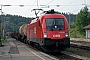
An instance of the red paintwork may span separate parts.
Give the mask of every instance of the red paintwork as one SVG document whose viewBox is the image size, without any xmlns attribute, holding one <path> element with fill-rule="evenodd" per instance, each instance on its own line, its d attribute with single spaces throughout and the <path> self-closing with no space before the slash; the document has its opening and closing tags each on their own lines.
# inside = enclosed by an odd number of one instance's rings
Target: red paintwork
<svg viewBox="0 0 90 60">
<path fill-rule="evenodd" d="M 65 16 L 61 14 L 46 14 L 42 16 L 36 19 L 35 19 L 28 23 L 27 32 L 27 38 L 44 38 L 43 33 L 46 32 L 47 32 L 48 36 L 48 38 L 50 38 L 56 40 L 60 40 L 64 38 L 66 38 L 65 33 L 66 32 L 68 32 L 68 24 L 67 20 Z M 65 30 L 60 30 L 56 31 L 58 30 L 54 31 L 46 30 L 45 18 L 64 18 L 64 20 Z M 57 34 L 60 34 L 56 36 L 53 36 Z M 40 26 L 41 24 L 42 28 Z M 60 36 L 59 37 L 59 35 L 60 35 Z"/>
</svg>

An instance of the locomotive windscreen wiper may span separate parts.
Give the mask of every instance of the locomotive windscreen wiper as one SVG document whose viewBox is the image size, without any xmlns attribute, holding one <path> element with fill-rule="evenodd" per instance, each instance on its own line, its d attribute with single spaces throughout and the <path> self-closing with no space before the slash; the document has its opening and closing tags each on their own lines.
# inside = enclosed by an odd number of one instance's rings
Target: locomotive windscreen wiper
<svg viewBox="0 0 90 60">
<path fill-rule="evenodd" d="M 52 20 L 53 21 L 51 26 L 51 30 L 55 29 L 54 28 L 55 22 L 56 21 Z"/>
</svg>

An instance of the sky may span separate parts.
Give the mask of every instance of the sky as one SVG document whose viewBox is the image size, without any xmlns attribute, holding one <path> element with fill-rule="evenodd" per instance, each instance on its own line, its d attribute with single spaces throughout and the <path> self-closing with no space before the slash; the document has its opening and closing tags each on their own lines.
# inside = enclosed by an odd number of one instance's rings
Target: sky
<svg viewBox="0 0 90 60">
<path fill-rule="evenodd" d="M 31 10 L 39 8 L 41 8 L 46 11 L 51 9 L 55 9 L 53 10 L 66 13 L 77 14 L 86 4 L 90 12 L 90 0 L 0 0 L 0 7 L 2 5 L 2 12 L 4 12 L 4 14 L 19 15 L 19 16 L 28 17 L 35 17 L 34 11 L 31 11 Z M 10 6 L 3 6 L 4 5 L 12 5 Z M 20 6 L 20 5 L 24 5 L 25 6 Z"/>
</svg>

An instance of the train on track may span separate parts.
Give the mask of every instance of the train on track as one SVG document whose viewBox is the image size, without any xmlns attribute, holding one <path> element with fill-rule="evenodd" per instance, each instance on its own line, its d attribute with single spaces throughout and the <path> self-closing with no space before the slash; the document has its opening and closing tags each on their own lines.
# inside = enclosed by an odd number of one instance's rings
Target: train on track
<svg viewBox="0 0 90 60">
<path fill-rule="evenodd" d="M 69 33 L 68 22 L 65 16 L 57 12 L 52 9 L 53 10 L 45 11 L 44 10 L 44 14 L 32 20 L 31 20 L 27 23 L 22 25 L 19 30 L 19 36 L 18 34 L 17 39 L 23 42 L 32 46 L 35 46 L 39 48 L 40 49 L 41 49 L 46 52 L 59 52 L 65 50 L 65 49 L 70 47 L 70 42 Z"/>
</svg>

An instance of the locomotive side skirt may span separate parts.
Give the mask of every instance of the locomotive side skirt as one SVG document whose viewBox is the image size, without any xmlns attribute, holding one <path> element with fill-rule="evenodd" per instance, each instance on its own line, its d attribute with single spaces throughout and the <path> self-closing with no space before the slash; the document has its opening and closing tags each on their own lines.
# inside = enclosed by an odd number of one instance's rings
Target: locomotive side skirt
<svg viewBox="0 0 90 60">
<path fill-rule="evenodd" d="M 48 38 L 37 39 L 35 38 L 30 38 L 30 41 L 35 42 L 33 43 L 39 44 L 42 48 L 43 49 L 46 51 L 53 52 L 60 52 L 61 50 L 65 50 L 65 49 L 70 47 L 70 38 L 65 38 L 61 40 L 52 40 Z"/>
</svg>

